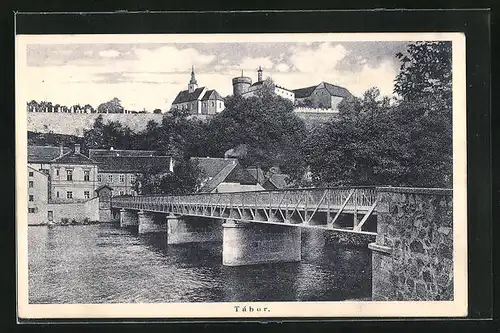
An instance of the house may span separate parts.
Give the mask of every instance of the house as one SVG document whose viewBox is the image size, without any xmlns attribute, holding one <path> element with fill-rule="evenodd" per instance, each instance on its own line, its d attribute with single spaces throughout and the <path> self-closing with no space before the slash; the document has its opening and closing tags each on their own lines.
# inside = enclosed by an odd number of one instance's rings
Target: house
<svg viewBox="0 0 500 333">
<path fill-rule="evenodd" d="M 205 87 L 198 87 L 193 66 L 191 74 L 191 78 L 189 82 L 187 90 L 180 91 L 172 103 L 171 109 L 188 110 L 191 115 L 197 115 L 201 114 L 206 115 L 210 114 L 212 115 L 223 111 L 225 107 L 224 100 L 216 90 L 210 90 Z"/>
<path fill-rule="evenodd" d="M 214 158 L 208 157 L 204 158 L 198 157 L 192 157 L 191 160 L 202 172 L 202 180 L 199 192 L 217 193 L 228 192 L 256 191 L 264 189 L 248 171 L 239 163 L 238 159 L 230 158 Z"/>
<path fill-rule="evenodd" d="M 81 153 L 79 144 L 75 144 L 74 150 L 53 159 L 49 163 L 49 180 L 50 184 L 49 195 L 49 200 L 55 203 L 60 202 L 81 202 L 96 197 L 95 190 L 98 187 L 97 178 L 98 171 L 97 166 L 97 162 L 89 158 Z"/>
<path fill-rule="evenodd" d="M 338 106 L 342 100 L 347 98 L 349 99 L 353 97 L 351 93 L 345 88 L 325 82 L 321 82 L 319 85 L 312 86 L 293 90 L 295 95 L 295 106 L 317 109 L 331 109 L 335 112 L 338 112 Z"/>
<path fill-rule="evenodd" d="M 258 78 L 256 82 L 252 84 L 252 79 L 243 75 L 243 71 L 240 77 L 236 77 L 232 79 L 233 89 L 233 95 L 238 95 L 247 98 L 259 95 L 260 91 L 264 88 L 263 71 L 261 67 L 257 70 Z M 295 99 L 295 95 L 293 91 L 277 85 L 273 84 L 272 91 L 277 95 L 289 100 L 294 103 Z"/>
<path fill-rule="evenodd" d="M 108 150 L 102 149 L 89 149 L 89 157 L 97 162 L 98 168 L 98 173 L 96 181 L 98 186 L 107 185 L 112 189 L 112 195 L 136 195 L 135 186 L 135 181 L 137 176 L 149 172 L 155 172 L 168 170 L 173 171 L 174 162 L 172 156 L 158 155 L 155 151 L 135 150 L 116 150 L 112 148 Z"/>
<path fill-rule="evenodd" d="M 27 169 L 28 173 L 28 225 L 45 224 L 49 222 L 59 223 L 63 221 L 80 223 L 86 220 L 91 221 L 99 221 L 99 201 L 94 191 L 96 188 L 97 164 L 80 152 L 80 145 L 76 144 L 74 150 L 64 153 L 64 149 L 59 149 L 59 156 L 54 157 L 56 149 L 32 149 L 29 157 Z M 35 151 L 42 154 L 34 154 Z M 46 159 L 53 157 L 50 161 Z"/>
<path fill-rule="evenodd" d="M 27 183 L 28 191 L 28 224 L 44 224 L 47 220 L 47 209 L 49 189 L 48 173 L 36 169 L 30 166 L 27 167 L 28 173 L 28 185 Z"/>
<path fill-rule="evenodd" d="M 70 148 L 61 146 L 58 147 L 54 146 L 48 146 L 28 145 L 28 155 L 27 157 L 28 161 L 28 165 L 38 171 L 44 170 L 47 174 L 50 167 L 49 166 L 49 162 L 54 159 L 68 153 L 72 150 Z"/>
</svg>

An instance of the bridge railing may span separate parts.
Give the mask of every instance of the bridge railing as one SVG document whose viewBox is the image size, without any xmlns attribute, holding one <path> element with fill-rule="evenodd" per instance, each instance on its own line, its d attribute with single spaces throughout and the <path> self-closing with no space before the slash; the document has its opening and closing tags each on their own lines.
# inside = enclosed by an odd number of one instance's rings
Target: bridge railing
<svg viewBox="0 0 500 333">
<path fill-rule="evenodd" d="M 314 188 L 240 192 L 214 193 L 199 193 L 173 196 L 167 195 L 120 197 L 112 197 L 111 206 L 115 208 L 141 209 L 159 211 L 172 212 L 173 207 L 185 206 L 250 208 L 261 209 L 273 208 L 300 209 L 337 209 L 343 206 L 348 208 L 367 209 L 376 201 L 376 187 L 366 187 L 342 188 Z"/>
</svg>

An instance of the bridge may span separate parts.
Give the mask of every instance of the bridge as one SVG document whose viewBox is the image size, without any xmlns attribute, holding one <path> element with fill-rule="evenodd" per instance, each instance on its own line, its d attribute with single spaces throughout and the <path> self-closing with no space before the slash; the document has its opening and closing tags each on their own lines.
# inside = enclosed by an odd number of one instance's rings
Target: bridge
<svg viewBox="0 0 500 333">
<path fill-rule="evenodd" d="M 120 227 L 136 227 L 139 234 L 163 231 L 168 244 L 214 241 L 222 241 L 222 265 L 235 266 L 279 262 L 295 262 L 301 260 L 301 230 L 308 228 L 323 229 L 323 234 L 337 235 L 339 240 L 353 240 L 360 245 L 367 246 L 372 252 L 372 300 L 434 300 L 453 299 L 453 190 L 436 188 L 366 187 L 343 188 L 339 187 L 227 193 L 203 193 L 175 196 L 157 196 L 113 197 L 101 207 L 111 219 L 120 221 Z"/>
<path fill-rule="evenodd" d="M 336 188 L 316 188 L 263 191 L 221 193 L 203 193 L 175 196 L 154 196 L 112 197 L 111 208 L 169 214 L 174 214 L 182 216 L 193 216 L 207 218 L 219 218 L 245 222 L 280 224 L 307 227 L 349 230 L 356 232 L 363 232 L 363 228 L 372 214 L 376 214 L 375 210 L 377 203 L 375 187 L 359 187 L 351 188 L 340 187 Z M 352 216 L 352 223 L 347 225 L 344 222 L 342 227 L 338 224 L 341 214 L 348 214 Z"/>
</svg>

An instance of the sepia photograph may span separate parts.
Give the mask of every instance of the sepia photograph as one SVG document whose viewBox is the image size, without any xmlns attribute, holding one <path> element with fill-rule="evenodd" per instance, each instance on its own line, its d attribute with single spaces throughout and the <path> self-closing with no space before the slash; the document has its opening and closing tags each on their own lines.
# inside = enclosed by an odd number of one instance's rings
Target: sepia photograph
<svg viewBox="0 0 500 333">
<path fill-rule="evenodd" d="M 266 34 L 116 35 L 16 35 L 16 110 L 18 309 L 21 318 L 145 318 L 455 316 L 467 316 L 467 262 L 465 36 L 459 33 L 309 34 Z"/>
</svg>

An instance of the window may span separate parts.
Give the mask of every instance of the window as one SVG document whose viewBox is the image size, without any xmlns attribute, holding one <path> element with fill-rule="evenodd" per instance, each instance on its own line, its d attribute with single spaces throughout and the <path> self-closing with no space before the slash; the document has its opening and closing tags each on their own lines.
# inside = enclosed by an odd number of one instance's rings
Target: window
<svg viewBox="0 0 500 333">
<path fill-rule="evenodd" d="M 73 198 L 73 194 L 72 191 L 67 191 L 66 196 L 67 199 L 72 199 Z"/>
<path fill-rule="evenodd" d="M 84 170 L 84 181 L 90 181 L 90 171 L 88 170 Z"/>
<path fill-rule="evenodd" d="M 108 182 L 112 183 L 113 181 L 113 175 L 108 175 Z"/>
<path fill-rule="evenodd" d="M 135 181 L 135 175 L 130 175 L 130 182 L 133 184 Z"/>
<path fill-rule="evenodd" d="M 35 213 L 36 211 L 36 209 L 34 208 L 28 208 L 28 213 Z"/>
<path fill-rule="evenodd" d="M 33 177 L 33 173 L 31 170 L 29 173 L 29 177 Z"/>
<path fill-rule="evenodd" d="M 84 191 L 84 197 L 85 199 L 89 199 L 90 197 L 90 192 L 88 191 Z"/>
<path fill-rule="evenodd" d="M 72 181 L 73 179 L 72 174 L 73 176 L 73 171 L 71 170 L 66 170 L 67 174 L 67 181 Z"/>
<path fill-rule="evenodd" d="M 125 176 L 122 174 L 120 174 L 119 177 L 120 183 L 124 183 L 125 181 Z"/>
<path fill-rule="evenodd" d="M 56 171 L 56 176 L 59 176 L 59 168 L 57 168 Z"/>
<path fill-rule="evenodd" d="M 60 197 L 59 192 L 58 190 L 56 193 L 56 197 L 59 198 Z"/>
<path fill-rule="evenodd" d="M 124 191 L 122 190 L 120 190 L 119 193 L 120 196 L 124 195 Z"/>
<path fill-rule="evenodd" d="M 34 182 L 33 181 L 29 181 L 29 188 L 33 188 L 34 186 Z"/>
<path fill-rule="evenodd" d="M 97 180 L 98 182 L 102 182 L 102 175 L 98 174 L 97 176 Z"/>
<path fill-rule="evenodd" d="M 32 202 L 34 201 L 34 196 L 33 195 L 29 195 L 29 201 Z"/>
</svg>

